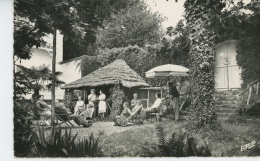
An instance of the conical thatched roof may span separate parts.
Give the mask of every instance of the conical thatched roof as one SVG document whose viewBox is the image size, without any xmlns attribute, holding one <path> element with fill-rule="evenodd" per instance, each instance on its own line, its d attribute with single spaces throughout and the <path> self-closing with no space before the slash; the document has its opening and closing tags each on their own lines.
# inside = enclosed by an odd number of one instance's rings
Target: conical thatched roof
<svg viewBox="0 0 260 161">
<path fill-rule="evenodd" d="M 103 67 L 98 69 L 95 71 L 81 78 L 62 87 L 62 89 L 75 88 L 88 87 L 92 87 L 104 85 L 109 85 L 114 84 L 119 81 L 124 87 L 130 87 L 128 88 L 135 87 L 140 87 L 149 86 L 140 75 L 139 75 L 126 64 L 126 62 L 120 59 L 118 59 L 113 62 Z"/>
</svg>

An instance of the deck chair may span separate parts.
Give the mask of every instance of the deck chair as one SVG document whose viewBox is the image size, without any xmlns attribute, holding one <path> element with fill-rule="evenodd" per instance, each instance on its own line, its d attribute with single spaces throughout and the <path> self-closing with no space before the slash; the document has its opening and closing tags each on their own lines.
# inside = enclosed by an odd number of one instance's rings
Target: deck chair
<svg viewBox="0 0 260 161">
<path fill-rule="evenodd" d="M 89 121 L 88 122 L 88 123 L 93 124 L 94 120 L 94 108 L 91 108 L 87 109 L 79 114 L 79 116 L 83 116 L 85 120 Z"/>
<path fill-rule="evenodd" d="M 69 121 L 73 121 L 75 117 L 76 116 L 70 115 L 69 115 L 67 111 L 64 109 L 60 107 L 55 107 L 55 113 L 56 121 L 56 125 L 59 125 L 65 123 L 66 125 L 74 127 L 74 125 Z M 62 123 L 58 123 L 58 120 L 62 121 L 60 122 Z"/>
</svg>

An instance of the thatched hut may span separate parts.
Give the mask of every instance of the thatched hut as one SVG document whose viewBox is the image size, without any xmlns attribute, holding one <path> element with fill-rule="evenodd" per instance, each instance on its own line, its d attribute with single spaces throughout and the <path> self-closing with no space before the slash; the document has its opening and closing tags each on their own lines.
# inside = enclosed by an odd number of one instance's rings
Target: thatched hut
<svg viewBox="0 0 260 161">
<path fill-rule="evenodd" d="M 113 62 L 101 68 L 100 68 L 93 72 L 81 78 L 62 87 L 62 89 L 79 89 L 87 87 L 94 87 L 108 85 L 112 85 L 116 83 L 121 83 L 123 87 L 131 88 L 136 87 L 142 87 L 149 86 L 141 76 L 139 75 L 126 64 L 126 62 L 120 59 L 118 59 Z"/>
<path fill-rule="evenodd" d="M 95 88 L 97 92 L 99 89 L 103 89 L 107 97 L 109 97 L 111 93 L 108 91 L 112 88 L 116 89 L 115 85 L 120 85 L 122 90 L 126 96 L 131 98 L 133 93 L 140 87 L 145 87 L 149 86 L 141 76 L 128 66 L 126 62 L 120 59 L 118 59 L 113 62 L 105 66 L 100 68 L 89 74 L 75 81 L 65 85 L 65 86 L 61 88 L 66 90 L 71 89 L 76 89 L 81 90 L 83 91 L 84 99 L 86 99 L 86 96 L 88 92 L 91 88 Z M 113 99 L 117 99 L 119 98 L 115 98 Z M 114 102 L 111 104 L 115 104 Z"/>
</svg>

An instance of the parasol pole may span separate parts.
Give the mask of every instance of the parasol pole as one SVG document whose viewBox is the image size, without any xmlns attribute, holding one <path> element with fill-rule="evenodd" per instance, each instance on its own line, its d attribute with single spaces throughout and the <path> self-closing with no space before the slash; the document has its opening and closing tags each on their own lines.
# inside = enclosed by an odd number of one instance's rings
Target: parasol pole
<svg viewBox="0 0 260 161">
<path fill-rule="evenodd" d="M 163 89 L 161 84 L 161 86 L 161 100 L 162 98 L 162 91 Z"/>
<path fill-rule="evenodd" d="M 86 104 L 85 106 L 86 98 L 85 87 L 83 87 L 83 90 L 84 94 L 83 92 L 84 97 L 83 102 L 84 100 L 84 110 L 86 110 Z"/>
</svg>

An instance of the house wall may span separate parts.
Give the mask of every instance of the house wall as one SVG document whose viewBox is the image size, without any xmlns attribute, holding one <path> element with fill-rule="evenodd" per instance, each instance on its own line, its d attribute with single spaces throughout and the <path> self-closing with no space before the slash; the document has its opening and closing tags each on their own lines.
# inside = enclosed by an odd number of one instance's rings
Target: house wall
<svg viewBox="0 0 260 161">
<path fill-rule="evenodd" d="M 77 59 L 70 61 L 65 62 L 67 63 L 59 63 L 63 61 L 63 35 L 62 35 L 58 32 L 57 31 L 57 35 L 56 52 L 56 71 L 59 71 L 63 73 L 59 78 L 61 80 L 67 83 L 69 83 L 78 79 L 81 78 L 81 73 L 79 69 L 80 68 L 76 68 L 81 59 Z M 25 60 L 17 61 L 16 64 L 22 65 L 28 68 L 30 68 L 33 66 L 37 67 L 44 64 L 49 67 L 50 70 L 52 70 L 52 41 L 53 37 L 52 35 L 48 35 L 43 39 L 46 41 L 46 45 L 44 45 L 38 48 L 32 48 L 32 56 L 29 60 Z M 60 100 L 63 99 L 64 94 L 64 90 L 63 90 L 59 87 L 57 87 L 55 93 L 55 97 Z M 46 100 L 50 100 L 51 98 L 51 91 L 50 91 L 46 89 L 40 91 L 40 94 L 44 95 L 44 96 Z M 27 94 L 24 99 L 29 99 L 31 98 L 31 94 Z M 48 84 L 46 81 L 46 85 Z"/>
<path fill-rule="evenodd" d="M 236 52 L 236 46 L 238 42 L 239 41 L 234 40 L 230 40 L 218 44 L 216 47 L 216 51 L 215 68 L 215 83 L 216 81 L 215 89 L 218 90 L 232 90 L 241 88 L 241 82 L 242 84 L 241 75 L 240 77 L 241 70 L 237 64 L 236 57 L 237 53 Z"/>
<path fill-rule="evenodd" d="M 81 73 L 80 66 L 78 65 L 81 61 L 81 59 L 76 59 L 78 60 L 73 60 L 65 63 L 59 64 L 57 66 L 57 71 L 60 71 L 64 73 L 60 76 L 60 79 L 67 83 L 70 83 L 80 78 L 81 78 Z"/>
</svg>

